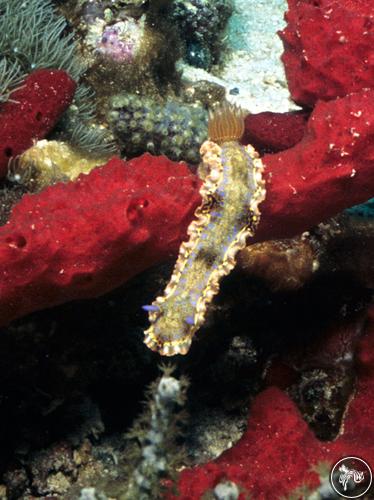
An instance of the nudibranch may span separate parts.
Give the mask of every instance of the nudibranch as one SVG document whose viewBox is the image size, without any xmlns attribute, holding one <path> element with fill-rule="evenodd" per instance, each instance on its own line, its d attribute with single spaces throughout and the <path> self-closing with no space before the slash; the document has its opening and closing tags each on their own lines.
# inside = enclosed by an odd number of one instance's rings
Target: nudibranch
<svg viewBox="0 0 374 500">
<path fill-rule="evenodd" d="M 170 280 L 162 296 L 156 298 L 152 305 L 142 307 L 149 312 L 150 327 L 145 332 L 145 343 L 149 348 L 166 356 L 188 353 L 194 333 L 202 326 L 210 303 L 219 290 L 220 280 L 234 268 L 238 251 L 246 246 L 248 237 L 253 236 L 260 218 L 259 205 L 265 198 L 265 184 L 262 178 L 263 168 L 262 162 L 252 146 L 242 146 L 238 142 L 244 131 L 244 116 L 240 108 L 226 104 L 210 113 L 208 127 L 209 140 L 203 143 L 200 150 L 202 161 L 199 172 L 204 181 L 200 191 L 202 202 L 195 212 L 195 218 L 187 230 L 189 240 L 181 244 L 179 255 Z"/>
</svg>

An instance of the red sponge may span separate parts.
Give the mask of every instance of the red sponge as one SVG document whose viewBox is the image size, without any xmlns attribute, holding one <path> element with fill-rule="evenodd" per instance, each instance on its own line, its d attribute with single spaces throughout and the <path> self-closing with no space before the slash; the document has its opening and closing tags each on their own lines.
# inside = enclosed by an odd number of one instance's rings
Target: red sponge
<svg viewBox="0 0 374 500">
<path fill-rule="evenodd" d="M 93 297 L 113 289 L 144 269 L 175 256 L 200 198 L 198 192 L 199 181 L 188 169 L 185 164 L 172 162 L 164 157 L 155 157 L 146 154 L 127 163 L 115 157 L 106 166 L 97 168 L 88 175 L 82 175 L 74 182 L 56 184 L 35 195 L 26 195 L 14 209 L 7 225 L 0 228 L 0 320 L 3 325 L 14 318 L 35 310 L 41 309 L 73 299 Z"/>
<path fill-rule="evenodd" d="M 43 138 L 52 130 L 63 113 L 71 103 L 76 89 L 76 84 L 64 70 L 46 70 L 42 69 L 34 72 L 28 76 L 20 88 L 11 94 L 11 100 L 0 106 L 0 177 L 6 176 L 9 159 L 22 153 L 32 145 L 34 140 L 39 140 Z"/>
<path fill-rule="evenodd" d="M 221 481 L 232 481 L 241 488 L 240 500 L 250 497 L 259 500 L 265 500 L 294 497 L 296 488 L 308 486 L 312 489 L 319 487 L 319 477 L 312 467 L 321 462 L 334 463 L 343 457 L 352 456 L 362 457 L 370 464 L 374 464 L 374 402 L 372 395 L 374 388 L 374 371 L 369 367 L 374 355 L 374 309 L 370 313 L 366 332 L 360 343 L 357 359 L 357 367 L 358 379 L 354 398 L 348 405 L 340 435 L 335 441 L 321 441 L 316 438 L 303 419 L 295 405 L 283 391 L 274 387 L 267 388 L 255 398 L 250 410 L 248 428 L 239 442 L 215 460 L 197 467 L 184 469 L 181 473 L 178 488 L 180 495 L 168 497 L 177 500 L 190 500 L 202 498 Z"/>
<path fill-rule="evenodd" d="M 308 113 L 301 111 L 295 112 L 278 113 L 272 112 L 264 112 L 248 115 L 245 120 L 245 131 L 241 142 L 244 144 L 251 144 L 260 154 L 267 153 L 275 153 L 292 147 L 298 143 L 302 138 L 304 134 L 308 117 Z"/>
<path fill-rule="evenodd" d="M 279 33 L 284 45 L 284 53 L 282 58 L 292 99 L 298 104 L 313 107 L 318 99 L 328 100 L 367 88 L 374 88 L 374 2 L 367 0 L 288 0 L 287 27 Z"/>
</svg>

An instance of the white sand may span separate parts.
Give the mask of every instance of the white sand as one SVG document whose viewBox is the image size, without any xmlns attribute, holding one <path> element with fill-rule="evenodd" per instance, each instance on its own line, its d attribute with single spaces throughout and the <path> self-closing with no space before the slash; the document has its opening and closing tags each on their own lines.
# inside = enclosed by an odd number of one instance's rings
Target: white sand
<svg viewBox="0 0 374 500">
<path fill-rule="evenodd" d="M 227 98 L 251 112 L 272 111 L 284 112 L 298 107 L 290 99 L 283 67 L 280 58 L 283 49 L 282 44 L 276 32 L 286 26 L 283 18 L 287 5 L 286 0 L 234 0 L 235 12 L 230 19 L 227 36 L 229 51 L 223 70 L 217 78 L 203 70 L 183 65 L 183 76 L 192 81 L 207 79 L 224 85 L 227 91 Z M 230 94 L 231 89 L 238 89 L 239 93 L 235 95 Z"/>
</svg>

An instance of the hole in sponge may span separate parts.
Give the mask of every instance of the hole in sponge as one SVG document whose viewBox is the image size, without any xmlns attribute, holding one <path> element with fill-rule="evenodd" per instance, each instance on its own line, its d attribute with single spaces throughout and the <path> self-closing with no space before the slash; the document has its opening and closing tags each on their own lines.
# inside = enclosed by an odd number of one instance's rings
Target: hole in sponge
<svg viewBox="0 0 374 500">
<path fill-rule="evenodd" d="M 7 237 L 5 241 L 10 247 L 19 249 L 23 248 L 27 245 L 27 241 L 23 235 L 15 235 L 13 236 Z"/>
<path fill-rule="evenodd" d="M 138 199 L 131 200 L 127 209 L 127 216 L 130 222 L 131 221 L 135 221 L 139 216 L 141 211 L 149 205 L 149 201 L 146 199 L 142 198 L 138 198 Z"/>
<path fill-rule="evenodd" d="M 73 275 L 72 282 L 74 285 L 83 286 L 91 284 L 93 281 L 93 275 L 89 273 L 85 273 L 83 272 L 81 273 Z"/>
</svg>

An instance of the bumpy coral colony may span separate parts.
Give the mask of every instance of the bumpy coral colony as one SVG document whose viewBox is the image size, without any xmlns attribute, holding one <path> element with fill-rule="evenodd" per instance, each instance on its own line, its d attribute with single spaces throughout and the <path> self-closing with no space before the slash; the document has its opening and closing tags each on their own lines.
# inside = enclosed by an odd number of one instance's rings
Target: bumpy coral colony
<svg viewBox="0 0 374 500">
<path fill-rule="evenodd" d="M 244 131 L 243 114 L 239 109 L 226 105 L 211 113 L 208 126 L 209 140 L 203 143 L 201 149 L 202 161 L 202 176 L 206 172 L 205 181 L 200 190 L 203 202 L 195 212 L 196 219 L 188 227 L 189 240 L 181 245 L 178 258 L 172 275 L 163 295 L 159 297 L 149 306 L 143 306 L 149 313 L 151 326 L 145 333 L 145 343 L 153 350 L 167 356 L 187 353 L 191 344 L 193 335 L 203 323 L 208 306 L 219 290 L 219 281 L 234 268 L 238 251 L 244 248 L 248 237 L 253 236 L 260 217 L 258 206 L 265 198 L 264 182 L 262 178 L 262 163 L 252 146 L 242 146 L 238 142 Z"/>
</svg>

